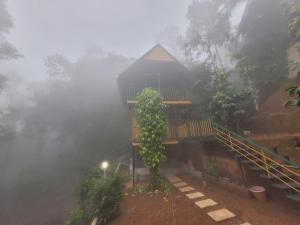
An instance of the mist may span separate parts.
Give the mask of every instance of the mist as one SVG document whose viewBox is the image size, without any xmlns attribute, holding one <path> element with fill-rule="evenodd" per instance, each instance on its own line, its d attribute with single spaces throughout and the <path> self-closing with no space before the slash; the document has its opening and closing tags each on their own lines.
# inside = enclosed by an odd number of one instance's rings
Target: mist
<svg viewBox="0 0 300 225">
<path fill-rule="evenodd" d="M 74 195 L 84 172 L 104 159 L 112 161 L 121 156 L 130 156 L 130 124 L 127 108 L 122 102 L 117 81 L 117 76 L 154 45 L 160 43 L 193 72 L 191 78 L 194 82 L 193 91 L 195 102 L 203 104 L 196 113 L 207 113 L 209 103 L 217 91 L 213 84 L 213 73 L 221 70 L 228 78 L 232 91 L 251 90 L 249 99 L 241 104 L 245 112 L 252 112 L 259 102 L 268 92 L 257 96 L 266 89 L 276 86 L 288 71 L 288 62 L 286 51 L 289 45 L 287 20 L 279 0 L 254 1 L 242 0 L 227 0 L 223 3 L 213 0 L 157 1 L 135 0 L 123 1 L 119 0 L 87 1 L 55 0 L 30 0 L 26 1 L 10 0 L 0 0 L 0 225 L 38 225 L 63 224 L 76 199 Z M 256 71 L 245 74 L 253 64 Z"/>
</svg>

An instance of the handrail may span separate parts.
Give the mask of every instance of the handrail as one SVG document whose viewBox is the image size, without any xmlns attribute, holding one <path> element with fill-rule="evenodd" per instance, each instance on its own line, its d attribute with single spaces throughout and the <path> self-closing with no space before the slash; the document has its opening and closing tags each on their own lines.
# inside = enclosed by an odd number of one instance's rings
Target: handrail
<svg viewBox="0 0 300 225">
<path fill-rule="evenodd" d="M 282 167 L 284 166 L 284 170 L 285 169 L 289 172 L 300 178 L 300 175 L 297 173 L 296 173 L 288 168 L 288 167 L 285 166 L 287 165 L 284 165 L 280 163 L 279 163 L 271 158 L 267 156 L 263 156 L 265 157 L 270 161 L 276 164 L 273 164 L 281 167 Z M 237 139 L 234 138 L 234 140 L 243 145 L 247 148 L 257 153 L 257 154 L 261 154 L 262 153 L 258 151 L 242 142 Z"/>
<path fill-rule="evenodd" d="M 256 159 L 257 159 L 261 162 L 265 164 L 268 164 L 268 166 L 285 176 L 292 181 L 297 183 L 299 186 L 300 184 L 298 181 L 295 181 L 293 180 L 281 171 L 279 170 L 275 167 L 273 167 L 277 165 L 283 169 L 284 169 L 291 174 L 292 174 L 299 178 L 300 180 L 300 174 L 296 173 L 285 166 L 286 165 L 281 164 L 266 156 L 264 156 L 267 160 L 276 163 L 274 164 L 269 164 L 262 159 L 252 154 L 249 154 Z M 229 143 L 232 144 L 236 146 L 247 153 L 249 153 L 250 152 L 246 150 L 240 146 L 232 142 L 233 143 Z M 261 152 L 255 151 L 256 154 L 258 154 L 263 157 L 263 155 Z M 228 141 L 226 138 L 220 135 L 220 136 L 223 140 Z M 253 163 L 257 164 L 255 161 L 251 160 Z M 228 145 L 228 143 L 225 143 L 222 141 L 224 144 Z M 249 157 L 242 155 L 247 158 Z M 253 151 L 254 151 L 254 149 L 250 149 Z M 222 133 L 225 135 L 227 134 Z M 235 141 L 237 141 L 236 138 Z M 241 154 L 240 151 L 239 153 Z M 219 138 L 218 140 L 220 140 Z M 231 145 L 230 147 L 232 147 Z M 236 148 L 235 150 L 237 150 Z"/>
<path fill-rule="evenodd" d="M 237 137 L 237 138 L 247 142 L 250 145 L 264 151 L 266 153 L 283 161 L 288 164 L 293 166 L 297 169 L 299 169 L 300 167 L 300 165 L 293 162 L 283 157 L 278 154 L 277 154 L 266 148 L 246 138 L 239 135 L 234 132 L 229 130 L 230 129 L 225 128 L 222 126 L 213 122 L 213 126 L 215 127 L 219 127 L 221 129 L 226 131 L 232 135 Z"/>
<path fill-rule="evenodd" d="M 282 175 L 286 178 L 291 182 L 297 185 L 300 185 L 300 181 L 296 180 L 277 168 L 272 164 L 268 163 L 267 160 L 273 162 L 275 162 L 280 168 L 285 170 L 289 173 L 297 176 L 297 178 L 300 178 L 300 175 L 298 174 L 281 164 L 268 157 L 265 157 L 264 152 L 262 151 L 260 152 L 251 148 L 249 149 L 259 155 L 259 156 L 263 158 L 260 158 L 256 155 L 251 154 L 251 153 L 242 147 L 232 141 L 232 138 L 234 141 L 238 141 L 238 143 L 242 143 L 234 137 L 233 139 L 228 131 L 226 131 L 227 133 L 216 128 L 217 133 L 216 134 L 216 138 L 221 142 L 229 147 L 233 150 L 234 150 L 260 168 L 267 172 L 267 175 L 271 177 L 271 176 L 277 179 L 283 183 L 287 186 L 292 189 L 298 193 L 300 193 L 300 190 L 299 190 L 289 183 L 278 176 L 272 171 L 268 170 L 270 168 L 274 170 L 278 173 Z M 257 161 L 254 160 L 257 160 L 264 164 L 260 165 Z M 223 136 L 228 136 L 227 138 Z M 247 147 L 246 145 L 243 146 Z"/>
<path fill-rule="evenodd" d="M 299 193 L 300 193 L 300 191 L 285 181 L 279 177 L 274 173 L 271 171 L 265 171 L 269 173 L 270 176 L 270 174 L 275 178 L 276 178 L 286 185 L 291 188 L 295 191 Z M 235 150 L 244 157 L 246 158 L 253 163 L 256 164 L 256 165 L 264 170 L 266 170 L 267 169 L 263 166 L 259 164 L 253 160 L 245 154 L 238 151 L 239 150 L 234 148 L 234 150 Z M 273 167 L 272 169 L 276 169 L 275 170 L 283 175 L 294 183 L 298 184 L 299 185 L 300 183 L 297 181 L 293 179 L 287 175 Z M 221 140 L 217 137 L 217 139 L 226 145 L 228 145 L 227 143 Z"/>
<path fill-rule="evenodd" d="M 155 89 L 159 91 L 160 91 L 161 94 L 165 101 L 172 100 L 191 100 L 190 95 L 188 90 L 183 88 L 153 88 Z M 136 97 L 144 88 L 136 88 L 132 87 L 127 89 L 127 100 L 134 100 Z"/>
</svg>

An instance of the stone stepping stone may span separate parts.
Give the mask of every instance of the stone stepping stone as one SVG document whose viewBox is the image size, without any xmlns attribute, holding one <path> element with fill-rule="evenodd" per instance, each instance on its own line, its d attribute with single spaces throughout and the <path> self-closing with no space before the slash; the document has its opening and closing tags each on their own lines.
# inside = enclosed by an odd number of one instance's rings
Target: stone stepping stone
<svg viewBox="0 0 300 225">
<path fill-rule="evenodd" d="M 168 176 L 167 179 L 172 183 L 182 182 L 182 181 L 179 177 L 175 176 Z"/>
<path fill-rule="evenodd" d="M 186 187 L 180 188 L 178 189 L 182 192 L 187 192 L 196 190 L 192 187 L 188 186 Z"/>
<path fill-rule="evenodd" d="M 234 218 L 236 215 L 227 209 L 223 208 L 225 209 L 221 209 L 206 213 L 214 220 L 214 221 L 219 222 L 230 219 L 230 218 Z"/>
<path fill-rule="evenodd" d="M 239 224 L 242 225 L 251 225 L 251 224 L 247 222 L 248 223 Z"/>
<path fill-rule="evenodd" d="M 211 199 L 206 199 L 204 200 L 203 200 L 195 202 L 196 205 L 202 209 L 217 205 L 217 202 L 216 202 Z"/>
<path fill-rule="evenodd" d="M 186 195 L 189 199 L 193 199 L 202 197 L 206 196 L 202 193 L 200 192 L 193 192 L 195 193 L 186 194 Z"/>
<path fill-rule="evenodd" d="M 187 183 L 183 182 L 178 182 L 180 183 L 174 183 L 173 185 L 176 187 L 180 187 L 187 186 Z"/>
</svg>

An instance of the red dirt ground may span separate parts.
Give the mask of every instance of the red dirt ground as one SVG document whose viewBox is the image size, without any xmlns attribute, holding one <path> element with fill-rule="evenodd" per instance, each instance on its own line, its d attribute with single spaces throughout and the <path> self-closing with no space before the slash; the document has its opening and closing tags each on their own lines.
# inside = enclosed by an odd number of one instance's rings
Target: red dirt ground
<svg viewBox="0 0 300 225">
<path fill-rule="evenodd" d="M 199 209 L 194 203 L 194 201 L 187 198 L 175 188 L 172 188 L 171 194 L 167 195 L 159 194 L 153 197 L 146 195 L 127 195 L 122 202 L 120 215 L 113 220 L 109 225 L 151 225 L 155 224 L 160 225 L 217 225 L 206 213 L 215 209 L 227 208 L 236 214 L 236 218 L 225 221 L 217 224 L 226 225 L 238 225 L 244 222 L 249 222 L 253 225 L 300 225 L 300 206 L 290 201 L 283 199 L 272 199 L 264 203 L 240 195 L 236 193 L 232 193 L 221 188 L 209 184 L 205 187 L 198 181 L 188 176 L 180 177 L 197 190 L 202 192 L 208 197 L 218 202 L 218 205 L 204 210 Z M 174 213 L 174 221 L 173 218 L 173 211 Z"/>
</svg>

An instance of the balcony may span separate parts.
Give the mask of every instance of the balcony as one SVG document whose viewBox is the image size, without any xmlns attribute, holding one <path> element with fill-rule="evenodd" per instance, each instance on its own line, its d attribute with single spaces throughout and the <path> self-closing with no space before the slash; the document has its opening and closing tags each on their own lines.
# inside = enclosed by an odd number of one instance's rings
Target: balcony
<svg viewBox="0 0 300 225">
<path fill-rule="evenodd" d="M 210 140 L 214 133 L 213 127 L 210 119 L 201 120 L 193 119 L 188 119 L 190 120 L 180 121 L 169 121 L 165 137 L 164 136 L 162 140 L 163 144 L 177 144 L 181 141 L 185 139 L 197 138 L 206 139 Z M 138 146 L 139 127 L 135 124 L 132 128 L 132 142 L 133 146 Z"/>
<path fill-rule="evenodd" d="M 182 105 L 187 105 L 192 104 L 192 103 L 189 92 L 187 89 L 179 88 L 160 88 L 159 90 L 163 98 L 163 100 L 165 104 Z M 128 88 L 127 91 L 127 103 L 130 104 L 135 104 L 137 103 L 136 96 L 145 88 Z"/>
</svg>

